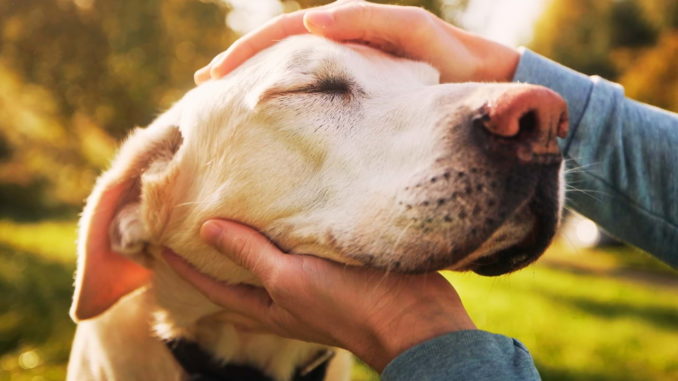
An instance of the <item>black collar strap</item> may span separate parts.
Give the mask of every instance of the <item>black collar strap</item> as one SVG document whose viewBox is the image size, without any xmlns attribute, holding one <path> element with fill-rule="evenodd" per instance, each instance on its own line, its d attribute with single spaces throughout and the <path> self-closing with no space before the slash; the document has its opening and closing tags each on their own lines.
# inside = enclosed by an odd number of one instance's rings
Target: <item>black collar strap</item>
<svg viewBox="0 0 678 381">
<path fill-rule="evenodd" d="M 258 369 L 247 365 L 222 364 L 211 355 L 204 350 L 195 342 L 183 339 L 176 339 L 164 342 L 178 362 L 189 376 L 189 381 L 275 381 L 270 377 Z M 324 380 L 328 364 L 334 353 L 331 349 L 320 352 L 308 365 L 297 369 L 291 381 L 320 381 Z"/>
</svg>

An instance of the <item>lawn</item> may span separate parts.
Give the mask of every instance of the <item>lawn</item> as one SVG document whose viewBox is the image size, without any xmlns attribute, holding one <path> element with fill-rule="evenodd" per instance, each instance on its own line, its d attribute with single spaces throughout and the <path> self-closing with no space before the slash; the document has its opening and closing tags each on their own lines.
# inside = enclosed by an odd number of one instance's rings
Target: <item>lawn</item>
<svg viewBox="0 0 678 381">
<path fill-rule="evenodd" d="M 544 380 L 678 380 L 678 277 L 675 273 L 646 259 L 642 253 L 620 248 L 623 254 L 597 250 L 573 250 L 562 242 L 555 245 L 539 264 L 514 274 L 497 278 L 484 278 L 470 274 L 444 273 L 458 289 L 478 328 L 517 337 L 530 348 Z M 74 267 L 75 223 L 52 221 L 28 224 L 0 221 L 0 352 L 0 380 L 63 380 L 73 326 L 67 315 Z M 354 380 L 375 380 L 377 375 L 359 364 L 354 370 Z"/>
</svg>

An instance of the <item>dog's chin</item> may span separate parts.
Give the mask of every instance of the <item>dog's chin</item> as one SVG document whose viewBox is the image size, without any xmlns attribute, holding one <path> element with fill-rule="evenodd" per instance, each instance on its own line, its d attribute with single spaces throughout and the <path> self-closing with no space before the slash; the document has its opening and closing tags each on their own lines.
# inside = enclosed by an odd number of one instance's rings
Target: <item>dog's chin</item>
<svg viewBox="0 0 678 381">
<path fill-rule="evenodd" d="M 451 254 L 440 251 L 440 255 L 420 256 L 414 256 L 398 262 L 394 262 L 390 260 L 380 261 L 376 258 L 389 258 L 389 256 L 362 255 L 358 256 L 353 253 L 349 255 L 353 261 L 357 261 L 362 266 L 386 269 L 390 271 L 403 273 L 418 274 L 448 269 L 455 271 L 471 271 L 484 276 L 496 276 L 516 271 L 530 264 L 538 259 L 550 244 L 555 234 L 560 218 L 559 208 L 553 207 L 544 209 L 544 203 L 551 204 L 536 196 L 531 202 L 519 210 L 511 217 L 504 222 L 505 227 L 501 227 L 489 235 L 486 241 L 475 244 L 466 252 L 461 253 L 456 251 Z M 527 220 L 531 223 L 516 227 L 516 220 Z M 481 255 L 471 261 L 467 259 L 477 254 Z M 426 258 L 423 262 L 420 258 Z M 412 253 L 417 250 L 407 252 Z M 424 250 L 419 252 L 428 252 Z"/>
<path fill-rule="evenodd" d="M 551 242 L 555 234 L 560 218 L 560 210 L 554 205 L 544 211 L 545 201 L 539 193 L 529 205 L 530 209 L 535 217 L 532 227 L 520 241 L 507 247 L 485 255 L 473 261 L 460 270 L 469 270 L 484 276 L 497 276 L 516 271 L 523 268 L 537 260 L 544 252 Z M 545 203 L 552 204 L 550 201 Z"/>
<path fill-rule="evenodd" d="M 477 259 L 461 270 L 469 270 L 484 276 L 496 276 L 505 274 L 516 271 L 524 267 L 537 260 L 543 253 L 550 242 L 550 238 L 544 239 L 544 234 L 538 226 L 534 226 L 536 227 L 520 242 L 507 248 Z"/>
</svg>

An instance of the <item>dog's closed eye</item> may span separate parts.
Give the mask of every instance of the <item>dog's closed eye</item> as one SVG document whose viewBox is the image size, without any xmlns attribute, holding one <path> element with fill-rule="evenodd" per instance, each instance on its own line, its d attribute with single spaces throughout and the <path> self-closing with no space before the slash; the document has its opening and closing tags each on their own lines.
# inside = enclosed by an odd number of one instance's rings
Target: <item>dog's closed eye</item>
<svg viewBox="0 0 678 381">
<path fill-rule="evenodd" d="M 326 77 L 320 79 L 306 88 L 304 88 L 297 91 L 301 92 L 318 93 L 337 94 L 348 94 L 352 91 L 353 83 L 349 80 L 344 78 L 336 77 Z"/>
<path fill-rule="evenodd" d="M 336 76 L 325 76 L 316 79 L 312 82 L 288 88 L 273 87 L 263 93 L 259 98 L 259 102 L 264 102 L 268 100 L 283 96 L 307 94 L 310 95 L 330 95 L 332 98 L 337 97 L 347 98 L 362 92 L 355 82 L 348 78 Z"/>
</svg>

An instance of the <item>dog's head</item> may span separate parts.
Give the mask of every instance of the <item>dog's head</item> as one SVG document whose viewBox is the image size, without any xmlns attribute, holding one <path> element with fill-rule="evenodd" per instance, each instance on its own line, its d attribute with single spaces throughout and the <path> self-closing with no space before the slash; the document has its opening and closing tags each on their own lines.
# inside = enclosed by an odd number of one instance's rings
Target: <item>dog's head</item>
<svg viewBox="0 0 678 381">
<path fill-rule="evenodd" d="M 149 272 L 133 261 L 153 268 L 154 248 L 169 247 L 211 276 L 236 282 L 253 280 L 248 274 L 198 239 L 199 226 L 208 218 L 221 217 L 240 221 L 259 229 L 283 249 L 295 253 L 309 253 L 342 262 L 408 272 L 424 272 L 448 268 L 495 275 L 513 271 L 535 260 L 549 244 L 559 220 L 561 199 L 561 160 L 555 140 L 566 131 L 566 108 L 562 99 L 545 88 L 515 84 L 439 84 L 437 71 L 428 65 L 394 57 L 360 45 L 343 45 L 312 36 L 292 37 L 257 55 L 227 77 L 198 86 L 146 129 L 137 129 L 125 143 L 111 169 L 101 177 L 88 201 L 81 223 L 80 254 L 74 315 L 82 318 L 95 315 L 130 290 L 147 281 Z"/>
</svg>

